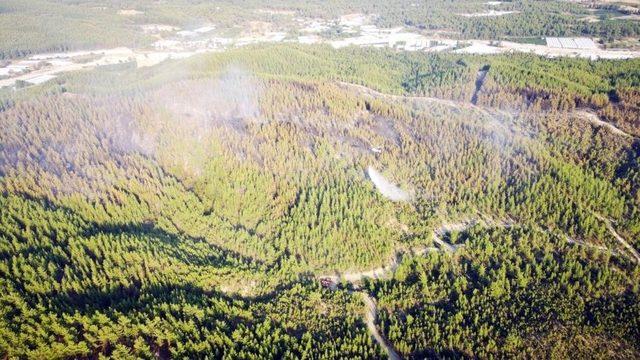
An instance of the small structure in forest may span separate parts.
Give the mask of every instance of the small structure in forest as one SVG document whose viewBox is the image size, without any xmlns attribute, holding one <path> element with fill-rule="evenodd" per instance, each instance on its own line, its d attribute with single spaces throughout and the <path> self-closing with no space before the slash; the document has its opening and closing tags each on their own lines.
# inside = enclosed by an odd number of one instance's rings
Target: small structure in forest
<svg viewBox="0 0 640 360">
<path fill-rule="evenodd" d="M 321 286 L 328 289 L 335 290 L 337 287 L 337 285 L 334 279 L 327 277 L 323 277 L 319 279 L 320 283 Z"/>
</svg>

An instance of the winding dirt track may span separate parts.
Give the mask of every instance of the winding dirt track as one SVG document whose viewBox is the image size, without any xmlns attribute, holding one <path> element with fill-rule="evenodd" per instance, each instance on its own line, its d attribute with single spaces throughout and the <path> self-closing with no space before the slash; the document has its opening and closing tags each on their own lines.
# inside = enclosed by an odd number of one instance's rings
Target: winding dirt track
<svg viewBox="0 0 640 360">
<path fill-rule="evenodd" d="M 374 98 L 381 98 L 399 101 L 408 101 L 437 104 L 443 105 L 451 108 L 458 109 L 465 108 L 475 110 L 487 116 L 504 116 L 509 117 L 513 115 L 506 111 L 499 109 L 483 107 L 469 102 L 450 100 L 432 97 L 422 96 L 416 96 L 398 95 L 383 93 L 366 86 L 340 81 L 335 82 L 340 88 L 356 91 Z"/>
<path fill-rule="evenodd" d="M 378 315 L 378 310 L 374 299 L 364 291 L 356 291 L 362 297 L 366 307 L 364 320 L 371 335 L 374 339 L 385 351 L 391 360 L 401 360 L 400 355 L 380 332 L 375 323 Z M 388 276 L 395 271 L 402 257 L 406 252 L 402 251 L 398 251 L 388 265 L 370 270 L 358 272 L 349 272 L 336 275 L 328 275 L 320 276 L 320 278 L 332 280 L 334 284 L 344 281 L 351 283 L 357 287 L 357 283 L 365 278 L 372 278 L 376 279 Z M 441 251 L 454 252 L 458 247 L 447 243 L 439 238 L 447 232 L 455 230 L 463 230 L 475 224 L 479 220 L 467 220 L 462 222 L 448 223 L 443 224 L 433 232 L 433 240 L 440 247 L 425 247 L 409 252 L 419 256 L 434 251 Z M 499 222 L 482 220 L 488 224 L 506 224 L 503 226 L 511 226 L 510 221 L 503 221 Z"/>
<path fill-rule="evenodd" d="M 618 135 L 629 138 L 633 138 L 634 136 L 626 132 L 612 124 L 604 121 L 600 119 L 598 115 L 590 111 L 586 110 L 576 110 L 574 113 L 575 116 L 579 118 L 583 118 L 587 120 L 593 124 L 597 126 L 603 127 L 615 134 Z"/>
<path fill-rule="evenodd" d="M 319 276 L 321 278 L 330 279 L 336 284 L 342 281 L 348 282 L 358 288 L 358 283 L 365 278 L 379 279 L 392 274 L 396 269 L 403 256 L 410 253 L 414 255 L 420 256 L 433 251 L 445 251 L 451 253 L 455 252 L 460 246 L 449 244 L 440 238 L 447 233 L 453 231 L 463 231 L 479 223 L 487 226 L 508 228 L 513 226 L 517 223 L 511 219 L 497 220 L 486 218 L 471 218 L 457 222 L 449 222 L 441 224 L 438 228 L 433 231 L 433 240 L 439 247 L 426 247 L 409 252 L 398 251 L 388 265 L 370 270 L 358 272 L 348 272 L 339 274 Z M 364 291 L 353 290 L 362 296 L 366 308 L 364 320 L 371 335 L 386 352 L 391 360 L 398 360 L 402 358 L 377 327 L 375 323 L 378 315 L 378 310 L 374 299 Z M 640 254 L 623 238 L 616 232 L 610 220 L 598 214 L 594 215 L 605 222 L 610 232 L 624 247 L 630 251 L 636 261 L 640 264 Z M 607 247 L 589 244 L 571 238 L 566 236 L 567 243 L 591 247 L 599 250 L 608 251 Z"/>
<path fill-rule="evenodd" d="M 595 212 L 594 211 L 594 216 L 603 221 L 606 225 L 609 231 L 616 240 L 625 248 L 629 251 L 637 263 L 640 264 L 640 253 L 621 236 L 617 232 L 613 226 L 612 220 L 605 217 Z"/>
<path fill-rule="evenodd" d="M 364 271 L 347 272 L 321 275 L 317 277 L 332 280 L 335 284 L 341 281 L 345 281 L 353 284 L 367 278 L 378 279 L 386 277 L 396 270 L 403 256 L 408 255 L 423 255 L 430 252 L 439 251 L 454 252 L 461 246 L 448 243 L 441 238 L 444 234 L 454 231 L 463 231 L 477 224 L 482 224 L 492 227 L 501 227 L 508 228 L 514 225 L 514 221 L 510 219 L 500 220 L 496 220 L 488 218 L 471 218 L 455 222 L 447 222 L 443 223 L 437 228 L 433 230 L 432 234 L 434 243 L 439 247 L 427 246 L 410 250 L 397 250 L 394 256 L 387 265 L 380 267 Z"/>
<path fill-rule="evenodd" d="M 318 276 L 322 279 L 330 279 L 335 285 L 342 281 L 346 281 L 358 287 L 357 283 L 366 278 L 370 278 L 377 279 L 385 277 L 393 273 L 396 269 L 405 252 L 403 251 L 397 251 L 394 257 L 388 265 L 370 270 L 358 272 L 348 272 L 340 274 Z M 375 323 L 378 315 L 378 310 L 374 299 L 364 291 L 356 291 L 361 295 L 366 307 L 364 320 L 371 335 L 374 339 L 385 351 L 391 360 L 401 360 L 400 355 L 380 332 Z M 467 221 L 459 223 L 446 223 L 434 231 L 433 239 L 440 247 L 424 247 L 410 252 L 416 255 L 423 255 L 432 251 L 443 251 L 452 252 L 456 250 L 456 247 L 441 240 L 438 235 L 456 229 L 464 229 L 474 224 L 474 221 Z M 331 288 L 335 289 L 336 285 Z"/>
<path fill-rule="evenodd" d="M 420 96 L 409 96 L 386 94 L 365 86 L 341 81 L 337 81 L 336 84 L 345 89 L 350 89 L 375 98 L 381 98 L 404 101 L 420 101 L 439 104 L 454 108 L 465 108 L 475 110 L 489 116 L 495 116 L 497 115 L 509 117 L 513 115 L 506 111 L 498 109 L 480 106 L 475 104 L 477 92 L 474 95 L 472 102 L 467 102 L 441 99 L 432 97 Z M 570 115 L 586 120 L 597 126 L 603 127 L 612 132 L 613 134 L 627 138 L 635 138 L 635 137 L 612 124 L 602 120 L 597 115 L 590 111 L 582 109 L 570 111 Z M 480 78 L 483 83 L 486 73 Z"/>
<path fill-rule="evenodd" d="M 361 291 L 360 293 L 366 306 L 365 318 L 365 322 L 369 331 L 373 337 L 386 352 L 388 355 L 390 360 L 400 360 L 401 358 L 399 354 L 395 351 L 391 345 L 387 340 L 379 331 L 375 323 L 377 316 L 378 312 L 376 304 L 374 299 L 369 295 L 365 292 Z"/>
<path fill-rule="evenodd" d="M 382 98 L 398 100 L 414 100 L 425 101 L 444 105 L 457 108 L 461 106 L 470 107 L 475 107 L 471 104 L 467 104 L 450 100 L 441 99 L 433 97 L 417 96 L 394 95 L 380 92 L 366 86 L 340 81 L 336 81 L 337 85 L 345 89 L 355 90 L 361 93 L 377 98 Z"/>
</svg>

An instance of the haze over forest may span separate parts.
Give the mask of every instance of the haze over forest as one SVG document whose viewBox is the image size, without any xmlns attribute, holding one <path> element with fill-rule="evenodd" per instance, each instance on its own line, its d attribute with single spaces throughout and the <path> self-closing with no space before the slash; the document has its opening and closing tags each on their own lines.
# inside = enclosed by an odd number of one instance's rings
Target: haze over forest
<svg viewBox="0 0 640 360">
<path fill-rule="evenodd" d="M 0 359 L 384 359 L 481 358 L 640 359 L 640 5 L 637 1 L 485 0 L 297 1 L 211 0 L 0 0 Z"/>
</svg>

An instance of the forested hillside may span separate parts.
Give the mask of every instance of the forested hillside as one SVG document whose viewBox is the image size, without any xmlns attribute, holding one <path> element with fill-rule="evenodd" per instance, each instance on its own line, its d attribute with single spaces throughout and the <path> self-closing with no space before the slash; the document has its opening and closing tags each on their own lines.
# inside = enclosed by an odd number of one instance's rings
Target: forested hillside
<svg viewBox="0 0 640 360">
<path fill-rule="evenodd" d="M 639 127 L 640 62 L 537 58 L 531 55 L 476 56 L 398 52 L 385 49 L 333 49 L 327 46 L 263 45 L 169 61 L 155 67 L 138 69 L 126 64 L 64 74 L 44 85 L 0 93 L 0 338 L 0 356 L 8 358 L 315 358 L 384 358 L 386 349 L 371 336 L 363 296 L 378 305 L 375 324 L 390 347 L 403 357 L 521 357 L 632 358 L 640 356 L 640 260 Z M 318 277 L 343 277 L 336 286 L 321 286 Z M 380 279 L 359 280 L 359 275 L 374 270 Z"/>
</svg>

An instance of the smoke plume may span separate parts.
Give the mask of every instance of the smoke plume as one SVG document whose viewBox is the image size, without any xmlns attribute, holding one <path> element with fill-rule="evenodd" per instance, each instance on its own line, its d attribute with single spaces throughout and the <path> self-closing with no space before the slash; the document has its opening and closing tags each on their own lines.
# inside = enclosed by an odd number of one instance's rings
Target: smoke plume
<svg viewBox="0 0 640 360">
<path fill-rule="evenodd" d="M 392 201 L 399 202 L 407 202 L 411 200 L 411 196 L 408 193 L 389 181 L 381 174 L 376 170 L 372 167 L 370 165 L 367 169 L 367 173 L 369 177 L 381 194 Z"/>
</svg>

